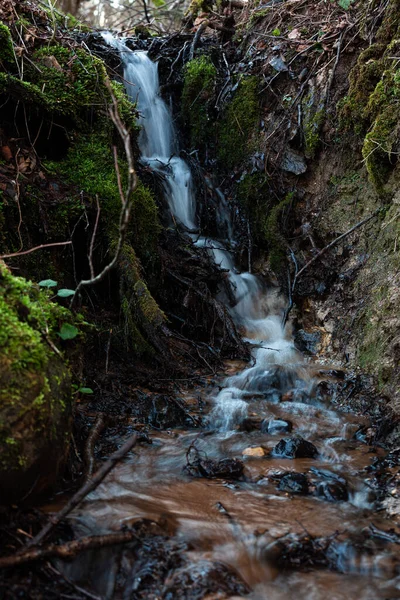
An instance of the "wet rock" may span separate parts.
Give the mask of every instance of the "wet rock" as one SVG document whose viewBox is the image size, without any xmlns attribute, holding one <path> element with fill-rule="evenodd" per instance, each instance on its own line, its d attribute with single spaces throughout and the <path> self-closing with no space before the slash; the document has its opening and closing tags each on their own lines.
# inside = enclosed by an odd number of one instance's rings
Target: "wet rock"
<svg viewBox="0 0 400 600">
<path fill-rule="evenodd" d="M 320 331 L 308 332 L 302 329 L 301 329 L 296 332 L 294 339 L 295 345 L 297 349 L 306 354 L 312 355 L 316 355 L 320 348 L 322 336 Z"/>
<path fill-rule="evenodd" d="M 285 153 L 282 161 L 281 166 L 282 170 L 298 175 L 305 173 L 307 169 L 306 161 L 304 156 L 294 150 L 289 148 Z"/>
<path fill-rule="evenodd" d="M 260 429 L 262 424 L 261 420 L 258 418 L 250 417 L 246 417 L 242 422 L 239 427 L 240 431 L 244 431 L 249 432 Z"/>
<path fill-rule="evenodd" d="M 242 460 L 228 458 L 217 460 L 210 459 L 201 455 L 197 448 L 193 447 L 188 455 L 187 460 L 186 470 L 190 475 L 211 478 L 238 479 L 243 474 L 244 464 Z"/>
<path fill-rule="evenodd" d="M 273 455 L 285 458 L 315 458 L 318 454 L 317 448 L 310 442 L 299 436 L 298 437 L 282 438 L 273 450 Z"/>
<path fill-rule="evenodd" d="M 348 501 L 348 492 L 346 486 L 342 483 L 338 481 L 330 480 L 332 481 L 321 481 L 317 484 L 316 489 L 316 493 L 317 497 L 321 498 L 329 502 Z"/>
<path fill-rule="evenodd" d="M 274 435 L 278 433 L 288 433 L 292 431 L 293 425 L 291 421 L 287 420 L 280 419 L 276 419 L 270 420 L 264 419 L 261 424 L 261 430 L 263 433 L 267 433 L 271 435 Z"/>
<path fill-rule="evenodd" d="M 291 493 L 300 494 L 308 494 L 309 490 L 309 486 L 307 477 L 303 474 L 299 473 L 286 473 L 280 480 L 278 487 L 279 490 Z"/>
<path fill-rule="evenodd" d="M 237 574 L 222 563 L 203 560 L 198 562 L 190 564 L 176 571 L 167 583 L 167 588 L 162 597 L 165 600 L 186 600 L 201 599 L 210 594 L 218 593 L 224 593 L 223 597 L 234 594 L 247 594 L 249 590 L 245 583 L 241 580 Z"/>
<path fill-rule="evenodd" d="M 264 448 L 260 447 L 250 447 L 243 450 L 242 454 L 243 456 L 262 457 L 266 455 L 266 452 Z"/>
</svg>

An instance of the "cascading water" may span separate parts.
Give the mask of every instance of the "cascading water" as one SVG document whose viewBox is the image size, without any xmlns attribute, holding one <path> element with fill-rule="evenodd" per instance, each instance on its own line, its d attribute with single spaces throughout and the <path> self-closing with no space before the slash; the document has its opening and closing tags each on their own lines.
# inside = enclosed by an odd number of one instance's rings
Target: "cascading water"
<svg viewBox="0 0 400 600">
<path fill-rule="evenodd" d="M 231 254 L 221 241 L 191 235 L 197 247 L 205 247 L 216 264 L 227 271 L 236 302 L 231 312 L 237 324 L 244 329 L 246 338 L 256 345 L 253 355 L 256 366 L 237 376 L 215 399 L 215 406 L 211 419 L 227 431 L 246 415 L 248 405 L 242 398 L 243 390 L 252 385 L 253 376 L 268 375 L 269 365 L 290 363 L 301 360 L 281 324 L 283 309 L 282 302 L 275 298 L 273 303 L 256 277 L 248 272 L 238 273 L 235 268 Z M 104 39 L 120 51 L 124 67 L 124 79 L 129 98 L 137 103 L 142 129 L 139 140 L 142 162 L 156 171 L 163 173 L 165 191 L 171 212 L 175 219 L 190 231 L 197 229 L 196 216 L 196 205 L 190 169 L 185 161 L 177 156 L 178 149 L 172 120 L 169 110 L 160 96 L 157 64 L 152 62 L 144 51 L 132 52 L 124 44 L 107 33 Z M 232 245 L 232 226 L 228 207 L 222 192 L 218 190 L 220 198 L 217 221 L 230 236 L 227 242 Z"/>
<path fill-rule="evenodd" d="M 116 466 L 108 477 L 73 514 L 75 531 L 80 535 L 111 531 L 145 518 L 173 523 L 174 538 L 187 549 L 182 554 L 191 574 L 198 573 L 205 561 L 221 561 L 236 570 L 251 589 L 252 600 L 317 600 L 358 598 L 362 600 L 400 598 L 400 564 L 394 544 L 380 545 L 371 542 L 365 552 L 357 540 L 370 524 L 374 497 L 364 484 L 365 472 L 373 457 L 354 434 L 361 422 L 367 426 L 368 420 L 335 411 L 326 396 L 317 393 L 320 368 L 306 362 L 295 349 L 290 334 L 282 328 L 283 300 L 279 294 L 266 292 L 261 281 L 251 273 L 237 273 L 229 249 L 234 242 L 225 198 L 221 195 L 219 222 L 228 239 L 224 242 L 198 236 L 195 201 L 189 166 L 177 156 L 178 147 L 170 113 L 159 94 L 157 67 L 144 52 L 134 52 L 108 34 L 104 38 L 121 53 L 128 95 L 138 103 L 142 128 L 140 143 L 143 163 L 163 174 L 166 197 L 175 221 L 191 235 L 193 243 L 206 248 L 216 264 L 228 270 L 236 301 L 231 314 L 253 348 L 253 366 L 230 364 L 219 392 L 213 396 L 209 421 L 213 429 L 203 432 L 196 430 L 152 431 L 152 446 L 136 448 L 133 457 Z M 171 578 L 166 570 L 165 589 L 156 596 L 148 591 L 157 575 L 157 556 L 151 556 L 147 564 L 129 549 L 117 551 L 103 549 L 102 553 L 81 558 L 63 569 L 76 582 L 88 584 L 103 597 L 126 599 L 192 597 L 167 591 Z M 310 536 L 323 536 L 330 541 L 325 565 L 321 569 L 277 570 L 274 559 L 282 541 L 305 532 Z M 245 455 L 245 477 L 233 485 L 220 479 L 189 478 L 183 467 L 194 444 L 199 452 L 214 460 Z M 289 457 L 275 450 L 292 431 L 313 443 L 317 454 Z M 302 476 L 311 488 L 303 495 L 283 486 L 281 476 Z M 186 394 L 186 402 L 195 404 L 205 389 L 200 387 Z M 258 425 L 248 431 L 242 422 L 247 415 L 256 419 Z M 264 457 L 245 453 L 249 446 L 261 449 Z M 384 529 L 385 522 L 374 517 L 374 523 Z M 121 581 L 125 582 L 121 594 L 118 587 Z"/>
</svg>

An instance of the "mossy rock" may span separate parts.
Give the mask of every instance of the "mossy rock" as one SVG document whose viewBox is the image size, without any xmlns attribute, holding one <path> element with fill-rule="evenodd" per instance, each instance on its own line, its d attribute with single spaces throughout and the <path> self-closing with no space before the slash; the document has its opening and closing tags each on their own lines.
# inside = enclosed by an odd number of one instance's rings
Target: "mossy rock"
<svg viewBox="0 0 400 600">
<path fill-rule="evenodd" d="M 21 278 L 12 276 L 4 265 L 0 263 L 0 495 L 2 502 L 17 501 L 28 494 L 32 498 L 53 484 L 59 470 L 65 461 L 71 428 L 71 409 L 72 403 L 70 374 L 65 362 L 54 350 L 54 345 L 59 343 L 57 332 L 63 323 L 71 323 L 72 317 L 69 311 L 50 301 L 46 292 L 39 290 L 38 286 Z"/>
<path fill-rule="evenodd" d="M 258 94 L 258 80 L 254 75 L 241 80 L 233 97 L 225 109 L 223 117 L 218 129 L 218 140 L 219 146 L 218 157 L 223 166 L 227 169 L 237 168 L 241 166 L 250 155 L 257 148 L 257 139 L 260 117 L 260 110 Z"/>
<path fill-rule="evenodd" d="M 199 148 L 205 143 L 210 135 L 210 108 L 211 101 L 214 96 L 217 75 L 217 71 L 209 57 L 201 56 L 188 62 L 185 68 L 184 79 L 184 85 L 182 95 L 182 112 L 184 120 L 189 124 L 191 144 L 192 147 Z"/>
<path fill-rule="evenodd" d="M 7 26 L 0 22 L 0 62 L 4 65 L 10 64 L 15 62 L 15 58 L 14 53 L 12 40 L 11 36 L 10 31 Z"/>
</svg>

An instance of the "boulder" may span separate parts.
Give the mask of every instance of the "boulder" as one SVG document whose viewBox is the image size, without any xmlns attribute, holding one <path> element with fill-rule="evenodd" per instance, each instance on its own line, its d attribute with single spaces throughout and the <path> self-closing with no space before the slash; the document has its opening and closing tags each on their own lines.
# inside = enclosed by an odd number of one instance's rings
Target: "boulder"
<svg viewBox="0 0 400 600">
<path fill-rule="evenodd" d="M 264 419 L 261 424 L 261 430 L 263 433 L 267 433 L 271 435 L 274 435 L 278 433 L 288 433 L 292 431 L 293 426 L 292 422 L 288 420 L 278 419 L 274 419 L 270 420 Z"/>
</svg>

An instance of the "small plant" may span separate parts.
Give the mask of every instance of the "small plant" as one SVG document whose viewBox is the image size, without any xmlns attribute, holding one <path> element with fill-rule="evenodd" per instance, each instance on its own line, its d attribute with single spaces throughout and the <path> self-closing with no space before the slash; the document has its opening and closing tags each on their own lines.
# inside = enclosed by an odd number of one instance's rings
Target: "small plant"
<svg viewBox="0 0 400 600">
<path fill-rule="evenodd" d="M 281 34 L 281 32 L 279 28 L 275 28 L 272 32 L 272 35 L 276 37 L 280 36 Z"/>
</svg>

